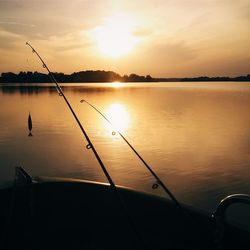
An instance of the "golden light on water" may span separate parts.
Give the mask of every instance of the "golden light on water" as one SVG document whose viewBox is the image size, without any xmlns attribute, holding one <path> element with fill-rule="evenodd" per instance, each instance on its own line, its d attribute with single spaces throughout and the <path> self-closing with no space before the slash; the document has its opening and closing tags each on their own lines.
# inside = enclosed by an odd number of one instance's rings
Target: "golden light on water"
<svg viewBox="0 0 250 250">
<path fill-rule="evenodd" d="M 119 88 L 125 86 L 125 84 L 121 82 L 115 81 L 116 82 L 108 83 L 108 86 L 115 88 Z"/>
<path fill-rule="evenodd" d="M 101 52 L 105 55 L 110 57 L 115 58 L 128 54 L 133 49 L 136 44 L 138 39 L 133 35 L 133 25 L 129 17 L 122 15 L 117 14 L 109 18 L 107 22 L 97 28 L 96 28 L 94 36 L 98 47 Z"/>
<path fill-rule="evenodd" d="M 121 104 L 117 103 L 113 103 L 115 104 L 111 104 L 107 109 L 105 113 L 107 117 L 111 122 L 114 126 L 114 129 L 119 130 L 117 131 L 123 132 L 128 128 L 129 122 L 130 121 L 129 114 L 127 111 L 125 106 Z"/>
</svg>

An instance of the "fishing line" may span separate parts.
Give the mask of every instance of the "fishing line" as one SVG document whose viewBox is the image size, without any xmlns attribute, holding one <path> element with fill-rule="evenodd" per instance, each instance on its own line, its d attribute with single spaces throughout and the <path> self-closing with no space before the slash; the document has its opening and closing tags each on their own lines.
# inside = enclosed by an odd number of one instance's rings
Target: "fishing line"
<svg viewBox="0 0 250 250">
<path fill-rule="evenodd" d="M 117 132 L 120 136 L 126 143 L 137 156 L 142 162 L 144 165 L 149 171 L 152 174 L 156 181 L 152 186 L 153 189 L 159 188 L 158 187 L 159 184 L 163 189 L 169 196 L 176 205 L 180 208 L 181 208 L 181 206 L 175 197 L 171 192 L 161 180 L 158 176 L 148 164 L 137 151 L 131 144 L 124 136 L 119 130 L 115 129 L 115 127 L 109 119 L 98 109 L 93 105 L 84 99 L 83 99 L 79 102 L 84 103 L 84 102 L 87 104 L 91 107 L 103 117 L 103 118 L 116 130 L 112 132 L 112 136 L 116 134 L 113 132 Z"/>
<path fill-rule="evenodd" d="M 27 42 L 25 44 L 31 48 L 33 53 L 35 53 L 42 63 L 43 67 L 48 71 L 49 75 L 50 78 L 53 83 L 55 83 L 56 88 L 59 95 L 62 96 L 76 121 L 84 136 L 87 141 L 88 144 L 86 146 L 87 149 L 91 149 L 93 152 L 105 175 L 109 183 L 111 188 L 114 192 L 117 197 L 124 212 L 127 217 L 129 223 L 132 230 L 137 238 L 137 239 L 139 246 L 137 247 L 141 248 L 146 249 L 146 247 L 132 220 L 129 214 L 124 201 L 119 192 L 114 182 L 108 172 L 104 164 L 96 150 L 88 135 L 77 116 L 68 100 L 64 94 L 64 93 L 61 87 L 56 80 L 53 74 L 49 69 L 45 62 L 44 61 L 35 49 Z"/>
<path fill-rule="evenodd" d="M 32 120 L 31 113 L 29 110 L 28 121 L 27 119 L 28 124 L 28 128 L 29 132 L 28 137 L 32 137 L 33 136 L 32 131 L 32 126 L 33 128 L 32 124 Z M 26 58 L 27 68 L 31 67 L 30 66 L 29 61 L 29 56 L 27 51 L 26 53 Z M 27 78 L 27 75 L 24 71 L 24 75 L 25 73 Z M 26 78 L 26 83 L 28 82 Z"/>
</svg>

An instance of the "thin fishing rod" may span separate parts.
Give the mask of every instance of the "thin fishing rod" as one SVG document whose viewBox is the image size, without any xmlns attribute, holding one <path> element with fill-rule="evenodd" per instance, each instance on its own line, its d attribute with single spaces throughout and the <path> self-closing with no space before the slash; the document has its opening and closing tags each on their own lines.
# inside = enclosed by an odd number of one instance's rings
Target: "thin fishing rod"
<svg viewBox="0 0 250 250">
<path fill-rule="evenodd" d="M 88 143 L 86 147 L 88 149 L 92 149 L 93 152 L 105 175 L 109 182 L 112 189 L 117 197 L 124 212 L 127 217 L 129 223 L 131 228 L 135 234 L 137 238 L 138 243 L 138 247 L 141 249 L 146 249 L 146 247 L 131 218 L 126 207 L 126 205 L 117 188 L 114 182 L 108 172 L 105 166 L 95 148 L 86 132 L 77 116 L 74 111 L 72 107 L 64 94 L 64 93 L 62 89 L 56 80 L 54 76 L 44 61 L 35 49 L 27 42 L 26 41 L 26 45 L 28 45 L 32 50 L 32 52 L 36 54 L 42 63 L 44 68 L 46 68 L 53 83 L 54 82 L 55 83 L 57 91 L 58 91 L 59 95 L 63 97 L 67 105 L 75 119 L 77 123 L 85 137 Z"/>
<path fill-rule="evenodd" d="M 54 76 L 44 61 L 35 49 L 27 42 L 26 41 L 26 45 L 28 45 L 32 50 L 32 52 L 36 54 L 42 63 L 44 68 L 47 70 L 52 81 L 53 82 L 55 83 L 57 91 L 58 91 L 59 95 L 63 97 L 67 105 L 75 119 L 77 123 L 85 137 L 88 143 L 86 147 L 88 148 L 86 149 L 92 149 L 93 152 L 105 175 L 109 182 L 112 188 L 116 190 L 116 186 L 108 172 L 105 166 L 97 152 L 89 137 L 86 132 L 77 116 L 74 111 L 72 107 L 64 94 L 63 90 L 62 89 L 59 85 Z"/>
<path fill-rule="evenodd" d="M 143 163 L 145 166 L 155 178 L 157 183 L 152 186 L 154 189 L 158 187 L 159 184 L 169 196 L 176 205 L 180 208 L 181 208 L 181 206 L 175 197 L 171 192 L 161 180 L 158 176 L 153 170 L 141 156 L 131 144 L 123 135 L 119 130 L 115 129 L 116 131 L 126 143 L 138 157 Z M 79 102 L 83 103 L 84 102 L 94 109 L 97 112 L 114 128 L 115 128 L 111 121 L 99 110 L 93 105 L 84 99 L 83 99 Z"/>
</svg>

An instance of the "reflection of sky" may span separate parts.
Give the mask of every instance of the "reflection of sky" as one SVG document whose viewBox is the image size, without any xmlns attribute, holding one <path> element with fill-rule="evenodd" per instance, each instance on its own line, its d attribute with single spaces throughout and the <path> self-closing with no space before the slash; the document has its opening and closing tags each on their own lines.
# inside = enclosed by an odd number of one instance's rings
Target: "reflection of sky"
<svg viewBox="0 0 250 250">
<path fill-rule="evenodd" d="M 149 83 L 148 87 L 135 84 L 133 88 L 109 88 L 105 90 L 101 86 L 93 84 L 88 88 L 64 88 L 66 94 L 113 178 L 117 184 L 133 187 L 144 190 L 151 191 L 152 179 L 136 157 L 120 138 L 118 134 L 112 136 L 112 130 L 105 120 L 96 112 L 84 103 L 80 103 L 80 99 L 85 99 L 97 107 L 125 136 L 142 156 L 148 162 L 177 197 L 186 202 L 209 207 L 213 207 L 217 201 L 225 195 L 236 192 L 250 193 L 250 176 L 249 172 L 250 160 L 250 134 L 249 129 L 250 119 L 249 115 L 250 95 L 249 83 L 207 83 L 202 87 L 204 83 L 175 83 L 159 84 Z M 22 91 L 18 88 L 14 91 L 0 91 L 0 182 L 7 178 L 12 178 L 14 166 L 21 165 L 33 175 L 66 176 L 102 181 L 106 181 L 91 151 L 85 148 L 86 142 L 64 102 L 54 89 Z M 27 118 L 30 111 L 33 123 L 33 137 L 28 137 Z"/>
</svg>

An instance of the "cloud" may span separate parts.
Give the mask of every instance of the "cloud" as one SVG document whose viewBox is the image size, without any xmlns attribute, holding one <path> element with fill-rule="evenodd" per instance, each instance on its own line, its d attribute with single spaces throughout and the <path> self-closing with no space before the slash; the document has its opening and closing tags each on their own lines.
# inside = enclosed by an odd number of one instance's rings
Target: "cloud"
<svg viewBox="0 0 250 250">
<path fill-rule="evenodd" d="M 7 49 L 7 50 L 11 49 L 14 50 L 18 48 L 17 44 L 24 41 L 25 39 L 25 37 L 19 34 L 14 33 L 1 28 L 0 26 L 0 30 L 1 50 Z"/>
<path fill-rule="evenodd" d="M 47 49 L 50 54 L 54 54 L 54 55 L 73 52 L 77 52 L 77 51 L 85 49 L 91 46 L 91 44 L 88 38 L 85 34 L 80 31 L 75 31 L 77 32 L 71 33 L 58 35 L 54 35 L 49 37 L 45 40 L 39 38 L 34 40 L 34 42 Z"/>
<path fill-rule="evenodd" d="M 0 36 L 3 40 L 4 38 L 8 39 L 14 39 L 22 37 L 21 35 L 10 32 L 0 28 Z"/>
<path fill-rule="evenodd" d="M 177 63 L 175 62 L 181 63 L 185 61 L 187 61 L 195 59 L 197 55 L 196 50 L 191 47 L 184 41 L 178 41 L 180 42 L 170 43 L 160 44 L 153 46 L 149 51 L 149 55 L 150 53 L 151 57 L 166 63 L 168 62 L 173 63 Z"/>
<path fill-rule="evenodd" d="M 8 31 L 19 34 L 24 35 L 30 39 L 30 40 L 38 38 L 42 39 L 46 39 L 51 36 L 61 36 L 69 33 L 73 33 L 79 30 L 87 30 L 92 28 L 101 23 L 104 17 L 111 11 L 110 7 L 112 1 L 96 1 L 84 0 L 86 1 L 78 0 L 74 0 L 74 3 L 69 3 L 68 0 L 56 0 L 52 1 L 46 0 L 40 1 L 42 0 L 12 0 L 4 1 L 0 0 L 0 26 Z M 35 27 L 37 29 L 31 29 Z"/>
<path fill-rule="evenodd" d="M 4 21 L 0 21 L 0 24 L 9 25 L 25 26 L 30 27 L 35 27 L 35 25 L 31 24 L 22 23 L 18 22 Z"/>
</svg>

